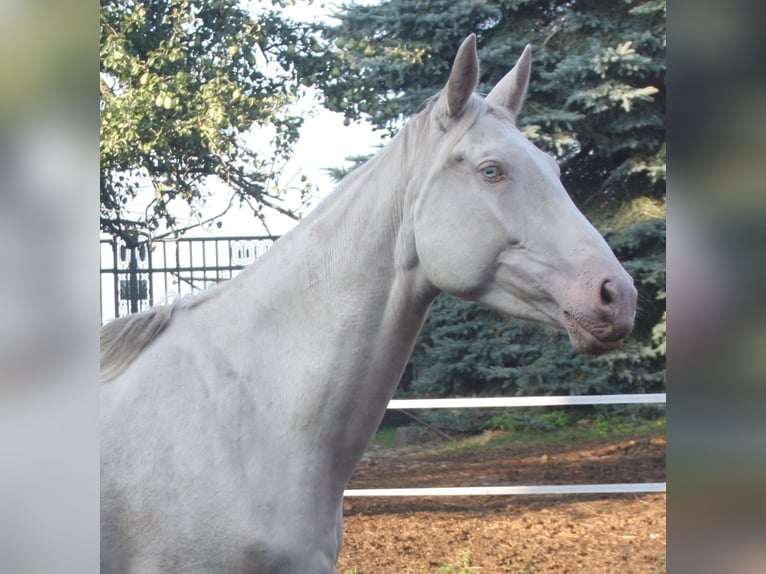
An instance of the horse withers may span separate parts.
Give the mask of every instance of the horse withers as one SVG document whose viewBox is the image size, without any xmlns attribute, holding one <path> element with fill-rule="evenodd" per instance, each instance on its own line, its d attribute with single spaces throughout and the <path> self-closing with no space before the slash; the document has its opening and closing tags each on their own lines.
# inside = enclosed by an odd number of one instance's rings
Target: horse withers
<svg viewBox="0 0 766 574">
<path fill-rule="evenodd" d="M 560 182 L 557 163 L 526 139 L 515 126 L 530 76 L 530 48 L 485 99 L 475 93 L 479 67 L 475 35 L 462 43 L 445 87 L 371 160 L 344 179 L 339 188 L 262 257 L 231 281 L 197 296 L 111 322 L 102 329 L 102 572 L 128 573 L 175 572 L 301 574 L 333 573 L 342 538 L 342 499 L 346 483 L 377 428 L 408 359 L 431 302 L 441 291 L 480 302 L 507 316 L 563 327 L 577 350 L 595 354 L 618 348 L 632 329 L 636 300 L 632 280 L 596 231 L 574 205 Z"/>
</svg>

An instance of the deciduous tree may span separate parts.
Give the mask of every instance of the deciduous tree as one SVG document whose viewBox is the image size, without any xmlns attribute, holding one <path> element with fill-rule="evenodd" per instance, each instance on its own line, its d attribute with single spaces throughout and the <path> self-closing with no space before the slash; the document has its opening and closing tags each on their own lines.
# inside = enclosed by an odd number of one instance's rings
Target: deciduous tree
<svg viewBox="0 0 766 574">
<path fill-rule="evenodd" d="M 231 192 L 231 202 L 246 202 L 261 217 L 267 207 L 296 216 L 280 204 L 280 191 L 274 176 L 298 136 L 302 118 L 289 109 L 300 93 L 301 71 L 322 65 L 317 42 L 309 27 L 286 20 L 276 6 L 251 15 L 236 0 L 101 0 L 101 229 L 119 236 L 138 232 L 149 236 L 162 227 L 176 231 L 186 226 L 177 221 L 178 208 L 187 203 L 190 217 L 199 223 L 206 186 L 215 181 L 224 183 Z M 147 205 L 139 215 L 126 213 L 126 205 L 144 188 L 152 189 Z M 256 151 L 244 138 L 251 128 L 271 142 L 270 150 Z"/>
</svg>

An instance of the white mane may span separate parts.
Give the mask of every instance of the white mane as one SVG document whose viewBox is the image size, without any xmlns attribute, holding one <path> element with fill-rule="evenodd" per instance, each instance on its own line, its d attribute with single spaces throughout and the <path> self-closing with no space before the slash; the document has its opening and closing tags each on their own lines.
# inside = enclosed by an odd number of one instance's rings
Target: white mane
<svg viewBox="0 0 766 574">
<path fill-rule="evenodd" d="M 155 306 L 145 311 L 110 321 L 101 328 L 100 335 L 100 384 L 106 383 L 114 379 L 122 373 L 148 345 L 162 333 L 176 313 L 184 310 L 193 308 L 212 298 L 219 291 L 216 287 L 191 297 L 186 297 L 178 299 L 169 304 Z"/>
</svg>

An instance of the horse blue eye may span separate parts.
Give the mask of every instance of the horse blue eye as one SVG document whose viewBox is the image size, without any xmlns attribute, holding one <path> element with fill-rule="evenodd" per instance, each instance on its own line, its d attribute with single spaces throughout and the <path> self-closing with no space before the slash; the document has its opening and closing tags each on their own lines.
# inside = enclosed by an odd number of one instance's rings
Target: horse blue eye
<svg viewBox="0 0 766 574">
<path fill-rule="evenodd" d="M 499 167 L 495 165 L 490 165 L 482 168 L 481 172 L 484 177 L 489 180 L 493 180 L 499 178 L 501 174 L 501 171 Z"/>
</svg>

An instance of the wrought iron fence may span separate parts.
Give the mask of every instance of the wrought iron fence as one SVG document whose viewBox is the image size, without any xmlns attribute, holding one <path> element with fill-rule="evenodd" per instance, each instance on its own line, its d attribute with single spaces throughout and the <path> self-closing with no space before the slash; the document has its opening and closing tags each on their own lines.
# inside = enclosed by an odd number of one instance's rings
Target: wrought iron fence
<svg viewBox="0 0 766 574">
<path fill-rule="evenodd" d="M 232 277 L 268 250 L 279 237 L 271 236 L 248 237 L 184 238 L 173 241 L 127 241 L 121 238 L 101 239 L 101 321 L 137 312 L 157 304 L 165 303 L 175 298 L 200 291 Z"/>
</svg>

